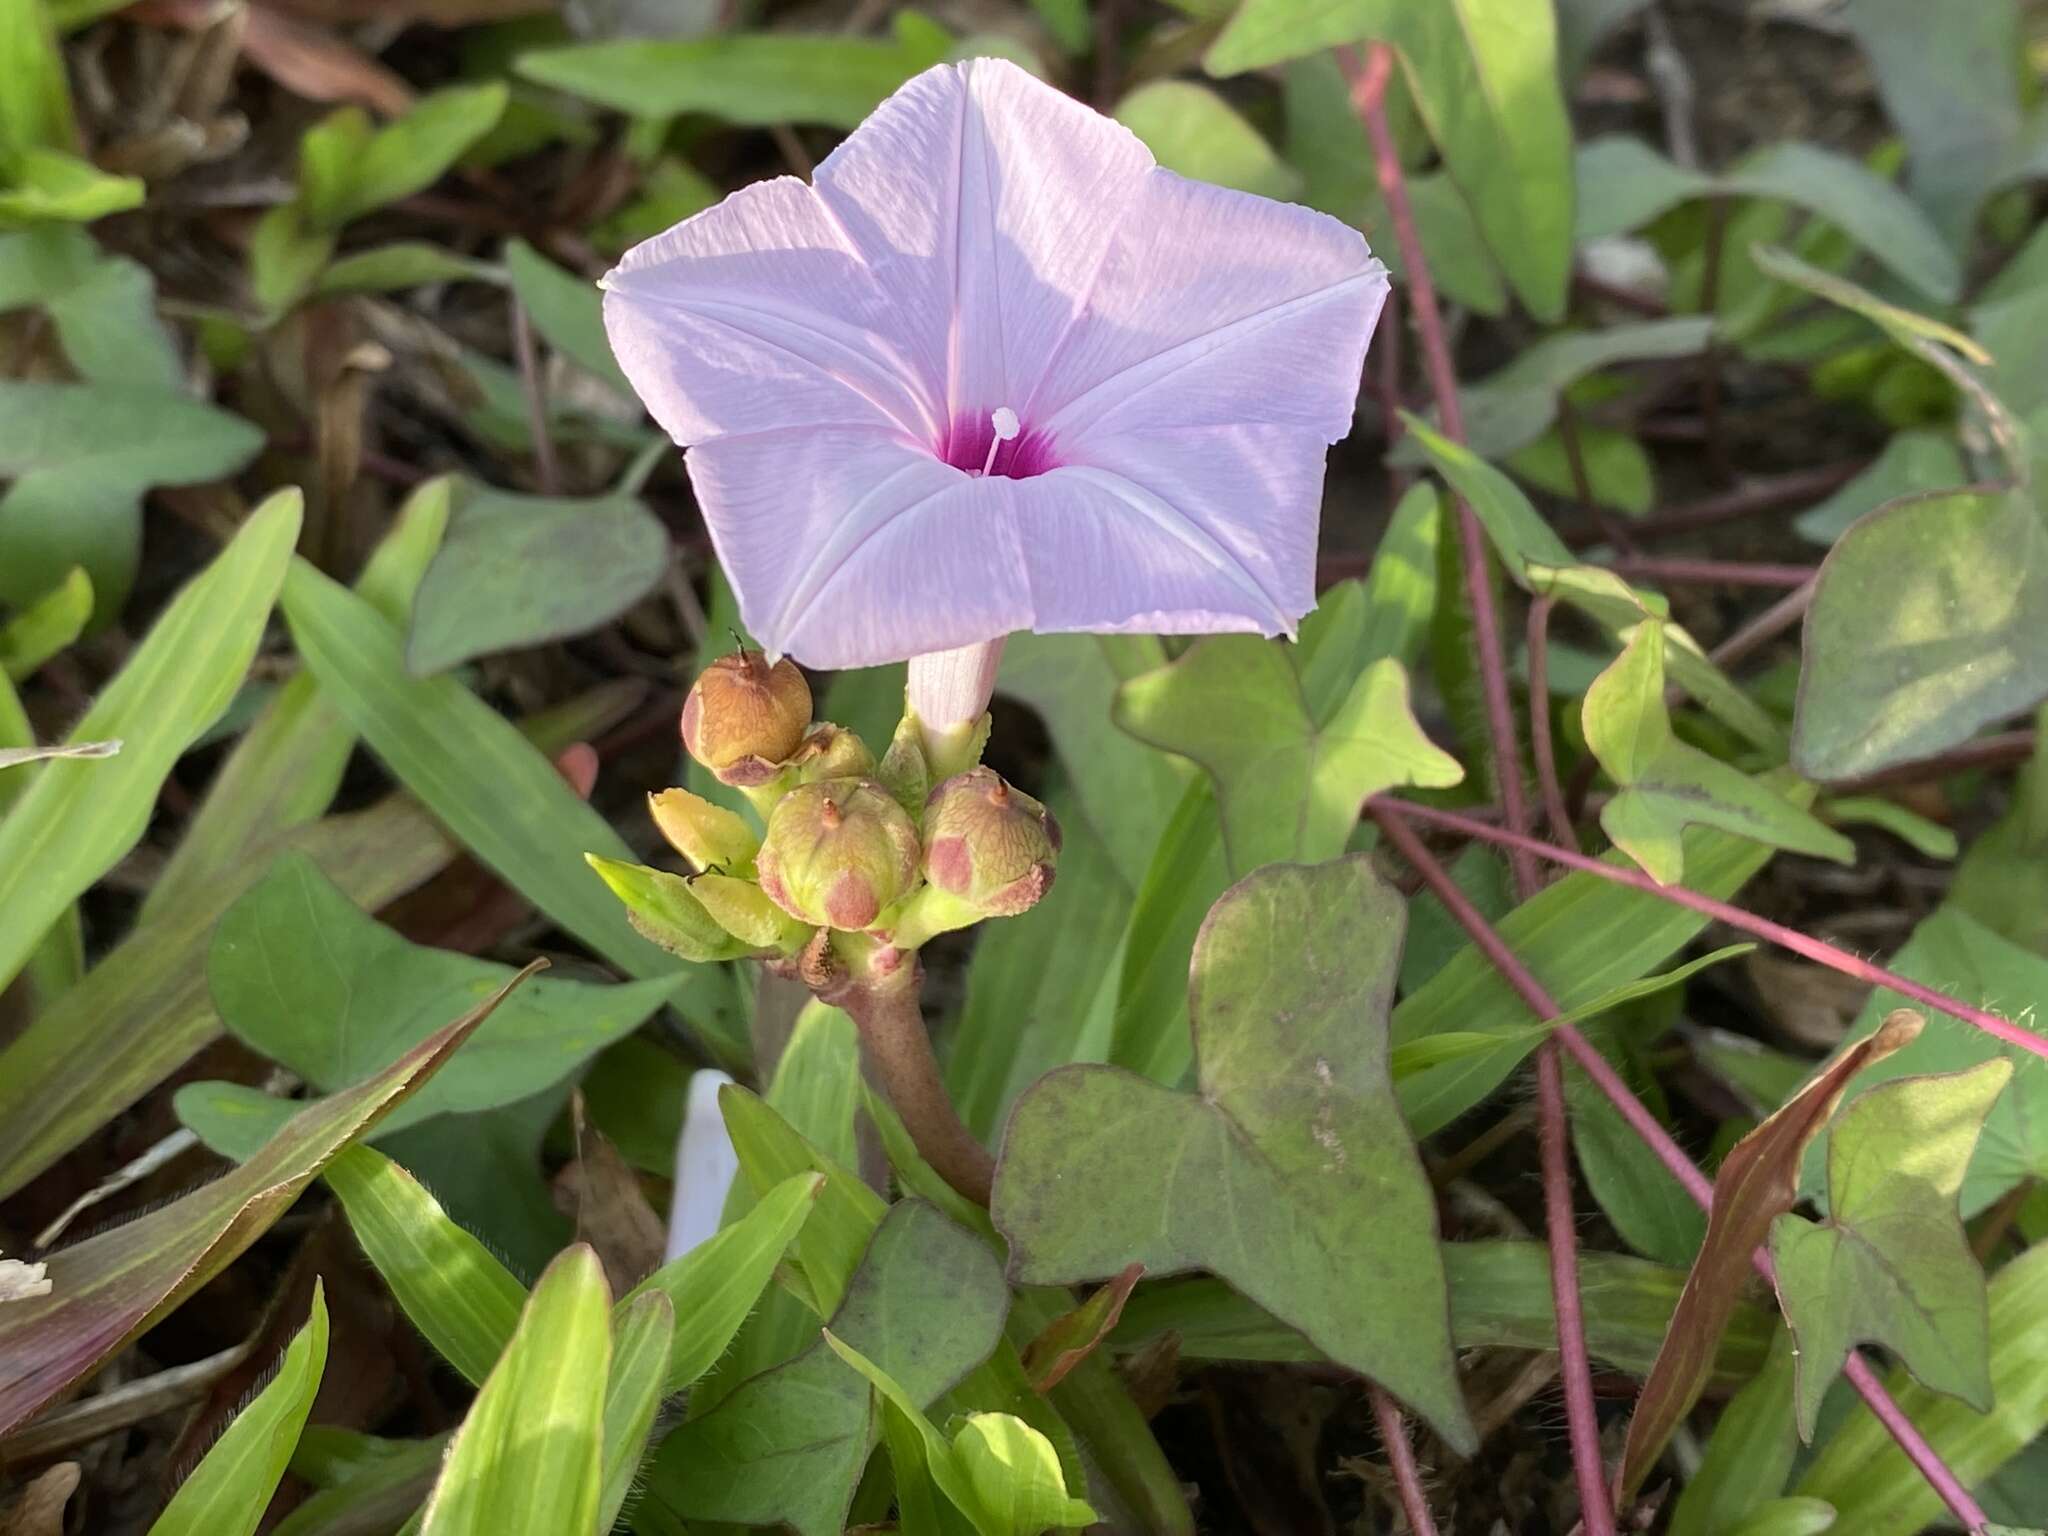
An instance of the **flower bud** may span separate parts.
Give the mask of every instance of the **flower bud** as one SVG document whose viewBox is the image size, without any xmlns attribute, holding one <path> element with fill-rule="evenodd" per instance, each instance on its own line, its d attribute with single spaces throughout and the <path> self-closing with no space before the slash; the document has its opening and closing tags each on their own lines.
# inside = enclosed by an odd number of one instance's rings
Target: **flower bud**
<svg viewBox="0 0 2048 1536">
<path fill-rule="evenodd" d="M 1042 804 L 1012 788 L 990 768 L 976 767 L 946 780 L 930 793 L 924 819 L 925 848 L 923 866 L 926 880 L 984 917 L 1013 916 L 1030 908 L 1050 889 L 1061 841 L 1058 823 Z"/>
<path fill-rule="evenodd" d="M 699 871 L 717 867 L 743 872 L 751 867 L 759 841 L 742 817 L 682 788 L 673 788 L 649 796 L 650 814 L 664 838 Z"/>
<path fill-rule="evenodd" d="M 920 852 L 916 826 L 882 786 L 864 778 L 841 778 L 796 786 L 776 802 L 756 864 L 761 888 L 781 908 L 799 921 L 848 930 L 866 929 L 915 886 Z"/>
<path fill-rule="evenodd" d="M 811 730 L 793 756 L 799 782 L 814 782 L 828 779 L 867 778 L 874 776 L 876 765 L 873 753 L 856 733 L 830 722 L 820 722 Z"/>
<path fill-rule="evenodd" d="M 690 691 L 681 715 L 681 734 L 686 750 L 722 782 L 740 787 L 765 782 L 799 748 L 811 718 L 812 702 L 809 688 L 800 670 L 786 658 L 770 666 L 762 652 L 742 650 L 715 660 L 700 676 Z"/>
</svg>

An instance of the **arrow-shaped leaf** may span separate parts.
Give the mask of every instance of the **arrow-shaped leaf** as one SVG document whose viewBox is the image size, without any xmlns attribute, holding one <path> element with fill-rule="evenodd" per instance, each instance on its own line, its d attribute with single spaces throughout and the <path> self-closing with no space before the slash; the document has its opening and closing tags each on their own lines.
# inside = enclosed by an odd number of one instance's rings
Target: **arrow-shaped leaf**
<svg viewBox="0 0 2048 1536">
<path fill-rule="evenodd" d="M 1186 756 L 1203 766 L 1215 781 L 1231 868 L 1238 874 L 1280 860 L 1316 862 L 1342 852 L 1365 798 L 1396 785 L 1447 786 L 1463 778 L 1460 766 L 1427 738 L 1410 711 L 1407 676 L 1399 661 L 1386 657 L 1366 667 L 1325 723 L 1317 725 L 1295 661 L 1280 644 L 1245 636 L 1217 636 L 1199 641 L 1173 663 L 1131 679 L 1118 691 L 1114 717 L 1125 730 L 1154 746 Z"/>
<path fill-rule="evenodd" d="M 1749 775 L 1679 740 L 1673 733 L 1664 699 L 1665 675 L 1663 625 L 1651 619 L 1638 625 L 1619 658 L 1594 681 L 1583 701 L 1582 718 L 1586 743 L 1619 791 L 1602 810 L 1601 823 L 1613 842 L 1662 884 L 1683 877 L 1682 830 L 1692 824 L 1712 826 L 1777 847 L 1849 863 L 1854 861 L 1854 844 Z"/>
<path fill-rule="evenodd" d="M 1027 1091 L 1011 1114 L 991 1212 L 1010 1244 L 1013 1277 L 1027 1284 L 1068 1284 L 1113 1274 L 1135 1262 L 1156 1276 L 1207 1268 L 1306 1335 L 1332 1359 L 1372 1377 L 1424 1415 L 1454 1445 L 1470 1445 L 1472 1433 L 1454 1371 L 1434 1199 L 1394 1095 L 1388 1068 L 1387 1013 L 1406 916 L 1401 901 L 1360 855 L 1320 865 L 1268 867 L 1231 888 L 1212 910 L 1195 945 L 1190 992 L 1199 1091 L 1182 1094 L 1115 1067 L 1061 1067 Z"/>
<path fill-rule="evenodd" d="M 1718 1343 L 1739 1301 L 1752 1256 L 1775 1220 L 1797 1199 L 1801 1158 L 1858 1071 L 1910 1042 L 1923 1026 L 1920 1015 L 1900 1009 L 1875 1033 L 1837 1057 L 1802 1091 L 1731 1148 L 1718 1172 L 1705 1240 L 1689 1274 L 1662 1345 L 1646 1379 L 1630 1424 L 1617 1484 L 1618 1502 L 1631 1498 L 1706 1385 Z"/>
<path fill-rule="evenodd" d="M 1926 1387 L 1955 1395 L 1985 1413 L 1991 1409 L 1985 1280 L 1960 1222 L 1957 1197 L 1987 1114 L 2012 1075 L 2012 1063 L 1994 1059 L 1962 1073 L 1901 1079 L 1872 1088 L 1850 1104 L 1828 1134 L 1829 1217 L 1821 1224 L 1787 1212 L 1770 1230 L 1778 1293 L 1798 1343 L 1796 1402 L 1801 1435 L 1811 1442 L 1821 1398 L 1857 1342 L 1875 1342 L 1891 1350 Z"/>
</svg>

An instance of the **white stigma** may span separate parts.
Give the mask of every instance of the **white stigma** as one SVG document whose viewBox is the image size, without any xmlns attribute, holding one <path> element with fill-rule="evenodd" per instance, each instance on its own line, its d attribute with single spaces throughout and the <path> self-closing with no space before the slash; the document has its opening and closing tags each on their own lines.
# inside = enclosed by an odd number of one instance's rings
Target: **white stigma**
<svg viewBox="0 0 2048 1536">
<path fill-rule="evenodd" d="M 993 410 L 991 418 L 994 435 L 981 473 L 984 477 L 991 473 L 998 452 L 1002 443 L 1016 439 L 1020 431 L 1019 419 L 1013 410 L 1005 406 Z"/>
</svg>

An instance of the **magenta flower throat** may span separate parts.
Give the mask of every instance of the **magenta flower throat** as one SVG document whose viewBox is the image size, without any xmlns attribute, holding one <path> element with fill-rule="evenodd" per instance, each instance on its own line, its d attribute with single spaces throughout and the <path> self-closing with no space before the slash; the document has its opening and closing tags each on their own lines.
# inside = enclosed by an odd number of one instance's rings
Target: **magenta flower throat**
<svg viewBox="0 0 2048 1536">
<path fill-rule="evenodd" d="M 685 448 L 694 488 L 748 626 L 766 647 L 822 669 L 867 665 L 992 641 L 1014 630 L 1289 633 L 1314 603 L 1314 558 L 1326 448 L 1348 432 L 1367 343 L 1387 282 L 1357 231 L 1314 211 L 1183 179 L 1159 167 L 1131 133 L 1008 63 L 979 60 L 934 68 L 905 85 L 818 167 L 812 186 L 787 177 L 753 185 L 629 252 L 606 280 L 606 324 L 619 362 L 659 423 Z"/>
</svg>

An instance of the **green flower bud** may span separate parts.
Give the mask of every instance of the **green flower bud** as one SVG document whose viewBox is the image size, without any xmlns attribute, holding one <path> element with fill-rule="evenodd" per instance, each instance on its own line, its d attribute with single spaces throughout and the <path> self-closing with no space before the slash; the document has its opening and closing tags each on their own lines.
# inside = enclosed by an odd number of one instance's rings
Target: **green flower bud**
<svg viewBox="0 0 2048 1536">
<path fill-rule="evenodd" d="M 759 841 L 743 818 L 682 788 L 672 788 L 648 797 L 651 815 L 663 837 L 698 871 L 716 867 L 743 872 L 751 867 Z"/>
<path fill-rule="evenodd" d="M 761 888 L 783 910 L 800 921 L 845 930 L 866 929 L 916 884 L 920 850 L 915 824 L 880 784 L 865 778 L 845 778 L 798 785 L 776 803 L 756 862 Z"/>
<path fill-rule="evenodd" d="M 1012 916 L 1031 908 L 1052 885 L 1061 838 L 1057 822 L 1042 804 L 1012 788 L 990 768 L 976 767 L 947 779 L 931 792 L 925 809 L 923 871 L 928 882 L 983 917 Z"/>
<path fill-rule="evenodd" d="M 822 722 L 814 726 L 793 756 L 799 782 L 815 782 L 829 779 L 868 778 L 874 776 L 876 765 L 872 752 L 856 733 L 830 722 Z"/>
<path fill-rule="evenodd" d="M 681 716 L 681 735 L 687 752 L 723 782 L 737 787 L 765 783 L 798 750 L 811 719 L 812 703 L 809 687 L 799 669 L 786 658 L 770 666 L 762 652 L 742 650 L 718 659 L 700 675 L 687 697 Z"/>
</svg>

